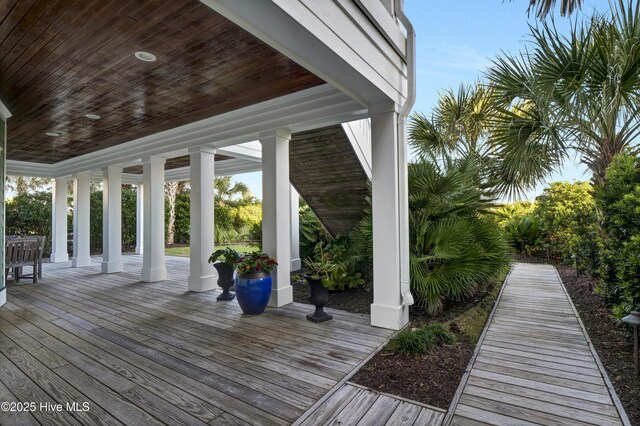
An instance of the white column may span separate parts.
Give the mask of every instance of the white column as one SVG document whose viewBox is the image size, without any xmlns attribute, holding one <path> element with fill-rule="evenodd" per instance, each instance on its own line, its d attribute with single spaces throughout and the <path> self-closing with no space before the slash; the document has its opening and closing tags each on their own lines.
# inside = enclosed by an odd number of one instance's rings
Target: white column
<svg viewBox="0 0 640 426">
<path fill-rule="evenodd" d="M 215 149 L 195 148 L 190 150 L 190 269 L 188 284 L 190 291 L 202 292 L 217 288 L 217 274 L 215 268 L 207 262 L 214 249 L 214 202 L 215 188 L 214 183 Z"/>
<path fill-rule="evenodd" d="M 408 321 L 409 308 L 402 298 L 403 280 L 408 281 L 408 252 L 408 247 L 400 247 L 408 243 L 405 235 L 408 231 L 407 209 L 403 207 L 407 204 L 406 179 L 407 171 L 405 135 L 398 135 L 398 113 L 391 108 L 373 113 L 371 118 L 372 132 L 372 186 L 374 301 L 371 307 L 371 325 L 393 329 L 401 329 Z"/>
<path fill-rule="evenodd" d="M 143 198 L 144 190 L 144 184 L 138 184 L 136 194 L 136 241 L 135 254 L 143 254 L 144 219 L 144 202 Z"/>
<path fill-rule="evenodd" d="M 118 166 L 109 166 L 102 169 L 103 173 L 103 252 L 102 273 L 117 273 L 123 270 L 121 247 L 122 234 L 122 220 L 121 216 L 122 212 L 122 167 Z"/>
<path fill-rule="evenodd" d="M 90 248 L 90 172 L 81 172 L 76 174 L 73 183 L 73 250 L 72 267 L 77 268 L 91 265 Z"/>
<path fill-rule="evenodd" d="M 291 225 L 290 229 L 291 237 L 291 271 L 296 271 L 301 269 L 300 249 L 299 228 L 299 195 L 294 187 L 290 184 L 290 191 Z"/>
<path fill-rule="evenodd" d="M 66 262 L 69 260 L 67 249 L 68 228 L 67 223 L 68 207 L 67 190 L 69 178 L 65 177 L 59 177 L 54 180 L 52 191 L 52 237 L 51 246 L 52 250 L 50 259 L 51 263 Z"/>
<path fill-rule="evenodd" d="M 289 168 L 289 143 L 291 135 L 287 129 L 278 129 L 274 131 L 260 134 L 260 141 L 262 145 L 263 215 L 263 251 L 276 259 L 279 265 L 272 274 L 273 287 L 269 306 L 278 307 L 293 302 L 293 294 L 290 282 L 291 242 L 291 218 Z"/>
<path fill-rule="evenodd" d="M 144 201 L 143 262 L 141 277 L 142 281 L 149 282 L 165 281 L 167 274 L 165 263 L 165 215 L 164 192 L 164 167 L 166 158 L 157 156 L 143 158 L 143 184 L 144 188 L 143 197 Z"/>
</svg>

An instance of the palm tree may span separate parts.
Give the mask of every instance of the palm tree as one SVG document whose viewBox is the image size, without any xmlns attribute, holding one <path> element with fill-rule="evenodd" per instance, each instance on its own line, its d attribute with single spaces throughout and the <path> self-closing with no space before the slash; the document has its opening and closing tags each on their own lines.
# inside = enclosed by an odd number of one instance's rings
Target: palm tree
<svg viewBox="0 0 640 426">
<path fill-rule="evenodd" d="M 529 0 L 529 7 L 527 12 L 529 13 L 533 10 L 537 9 L 536 14 L 537 18 L 544 18 L 556 4 L 556 0 Z M 576 9 L 581 6 L 582 0 L 560 0 L 560 10 L 562 16 L 569 15 Z"/>
<path fill-rule="evenodd" d="M 501 162 L 499 175 L 506 179 L 515 179 L 532 186 L 558 168 L 572 151 L 577 151 L 582 162 L 592 171 L 594 183 L 601 182 L 607 167 L 616 154 L 627 151 L 634 155 L 638 153 L 637 139 L 640 135 L 640 4 L 619 0 L 610 17 L 596 14 L 587 24 L 574 24 L 568 36 L 560 35 L 553 23 L 545 22 L 532 29 L 532 42 L 528 51 L 517 55 L 504 55 L 497 58 L 486 75 L 496 95 L 503 103 L 493 121 L 491 141 Z"/>
<path fill-rule="evenodd" d="M 251 191 L 245 183 L 241 182 L 231 182 L 232 176 L 225 176 L 221 177 L 216 177 L 214 183 L 216 195 L 216 203 L 223 205 L 232 202 L 235 197 L 239 195 L 244 200 L 251 198 Z"/>
<path fill-rule="evenodd" d="M 176 207 L 176 198 L 185 191 L 188 185 L 187 181 L 174 181 L 170 182 L 166 182 L 164 187 L 165 191 L 165 196 L 169 207 L 167 228 L 166 243 L 171 245 L 175 243 L 175 229 Z"/>
<path fill-rule="evenodd" d="M 490 118 L 495 113 L 492 98 L 492 90 L 487 86 L 477 83 L 473 85 L 461 84 L 457 93 L 450 89 L 440 94 L 438 102 L 433 111 L 430 119 L 423 114 L 416 113 L 410 118 L 409 133 L 411 146 L 418 155 L 437 161 L 445 156 L 486 158 L 490 151 L 488 141 Z"/>
</svg>

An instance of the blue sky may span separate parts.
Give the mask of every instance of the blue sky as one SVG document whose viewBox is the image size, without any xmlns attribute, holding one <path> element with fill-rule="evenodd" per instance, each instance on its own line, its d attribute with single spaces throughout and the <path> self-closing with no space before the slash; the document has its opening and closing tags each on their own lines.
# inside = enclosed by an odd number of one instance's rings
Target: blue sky
<svg viewBox="0 0 640 426">
<path fill-rule="evenodd" d="M 513 52 L 523 50 L 529 34 L 529 24 L 536 24 L 535 18 L 527 16 L 528 0 L 405 0 L 405 9 L 415 28 L 417 36 L 417 95 L 414 110 L 429 114 L 438 97 L 438 93 L 447 88 L 456 88 L 463 82 L 473 82 L 482 78 L 484 69 L 491 64 L 491 60 L 502 51 Z M 548 182 L 560 180 L 589 180 L 584 167 L 570 160 L 565 165 L 563 170 L 550 178 Z M 574 14 L 574 18 L 580 19 L 591 15 L 594 10 L 606 13 L 609 9 L 609 0 L 585 0 L 581 10 Z M 261 178 L 259 172 L 236 176 L 237 179 L 245 182 L 249 185 L 254 195 L 261 197 Z M 556 7 L 554 14 L 557 27 L 567 34 L 570 23 L 568 18 L 560 17 Z M 542 191 L 544 184 L 527 194 L 531 199 Z"/>
</svg>

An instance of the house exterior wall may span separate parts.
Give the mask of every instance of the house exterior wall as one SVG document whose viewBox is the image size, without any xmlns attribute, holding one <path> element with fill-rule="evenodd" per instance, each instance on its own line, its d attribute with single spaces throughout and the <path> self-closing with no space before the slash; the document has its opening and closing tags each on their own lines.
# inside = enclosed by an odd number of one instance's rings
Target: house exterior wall
<svg viewBox="0 0 640 426">
<path fill-rule="evenodd" d="M 0 275 L 0 306 L 4 305 L 6 301 L 5 274 L 4 273 L 5 249 L 5 192 L 6 178 L 5 174 L 6 154 L 6 125 L 4 117 L 0 113 L 0 177 L 3 183 L 0 190 L 1 194 L 0 195 L 0 271 L 3 271 Z"/>
</svg>

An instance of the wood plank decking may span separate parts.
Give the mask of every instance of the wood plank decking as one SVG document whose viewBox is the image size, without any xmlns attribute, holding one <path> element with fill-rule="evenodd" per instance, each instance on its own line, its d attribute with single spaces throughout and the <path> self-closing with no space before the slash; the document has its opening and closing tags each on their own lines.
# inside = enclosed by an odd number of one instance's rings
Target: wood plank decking
<svg viewBox="0 0 640 426">
<path fill-rule="evenodd" d="M 356 368 L 391 336 L 392 332 L 369 326 L 369 317 L 332 310 L 334 321 L 316 325 L 304 319 L 311 307 L 295 303 L 257 316 L 242 315 L 236 302 L 215 302 L 217 292 L 187 293 L 188 259 L 168 258 L 169 280 L 158 283 L 139 283 L 141 259 L 135 256 L 125 256 L 125 273 L 100 275 L 98 262 L 89 268 L 73 269 L 66 265 L 45 265 L 43 280 L 37 284 L 9 285 L 6 305 L 0 309 L 0 401 L 51 403 L 89 403 L 89 411 L 55 411 L 43 409 L 19 413 L 0 412 L 0 424 L 87 425 L 109 424 L 120 425 L 205 425 L 275 425 L 292 423 Z"/>
<path fill-rule="evenodd" d="M 435 426 L 440 425 L 445 415 L 444 411 L 370 390 L 347 382 L 338 391 L 333 394 L 321 405 L 312 412 L 301 422 L 296 422 L 296 426 L 338 425 L 369 426 Z"/>
<path fill-rule="evenodd" d="M 594 357 L 594 353 L 554 267 L 546 265 L 516 264 L 508 278 L 488 327 L 482 339 L 470 372 L 458 393 L 459 400 L 454 400 L 446 424 L 463 425 L 492 424 L 497 425 L 522 425 L 537 424 L 560 425 L 618 425 L 628 421 L 621 407 L 619 412 L 606 381 L 606 374 Z"/>
</svg>

